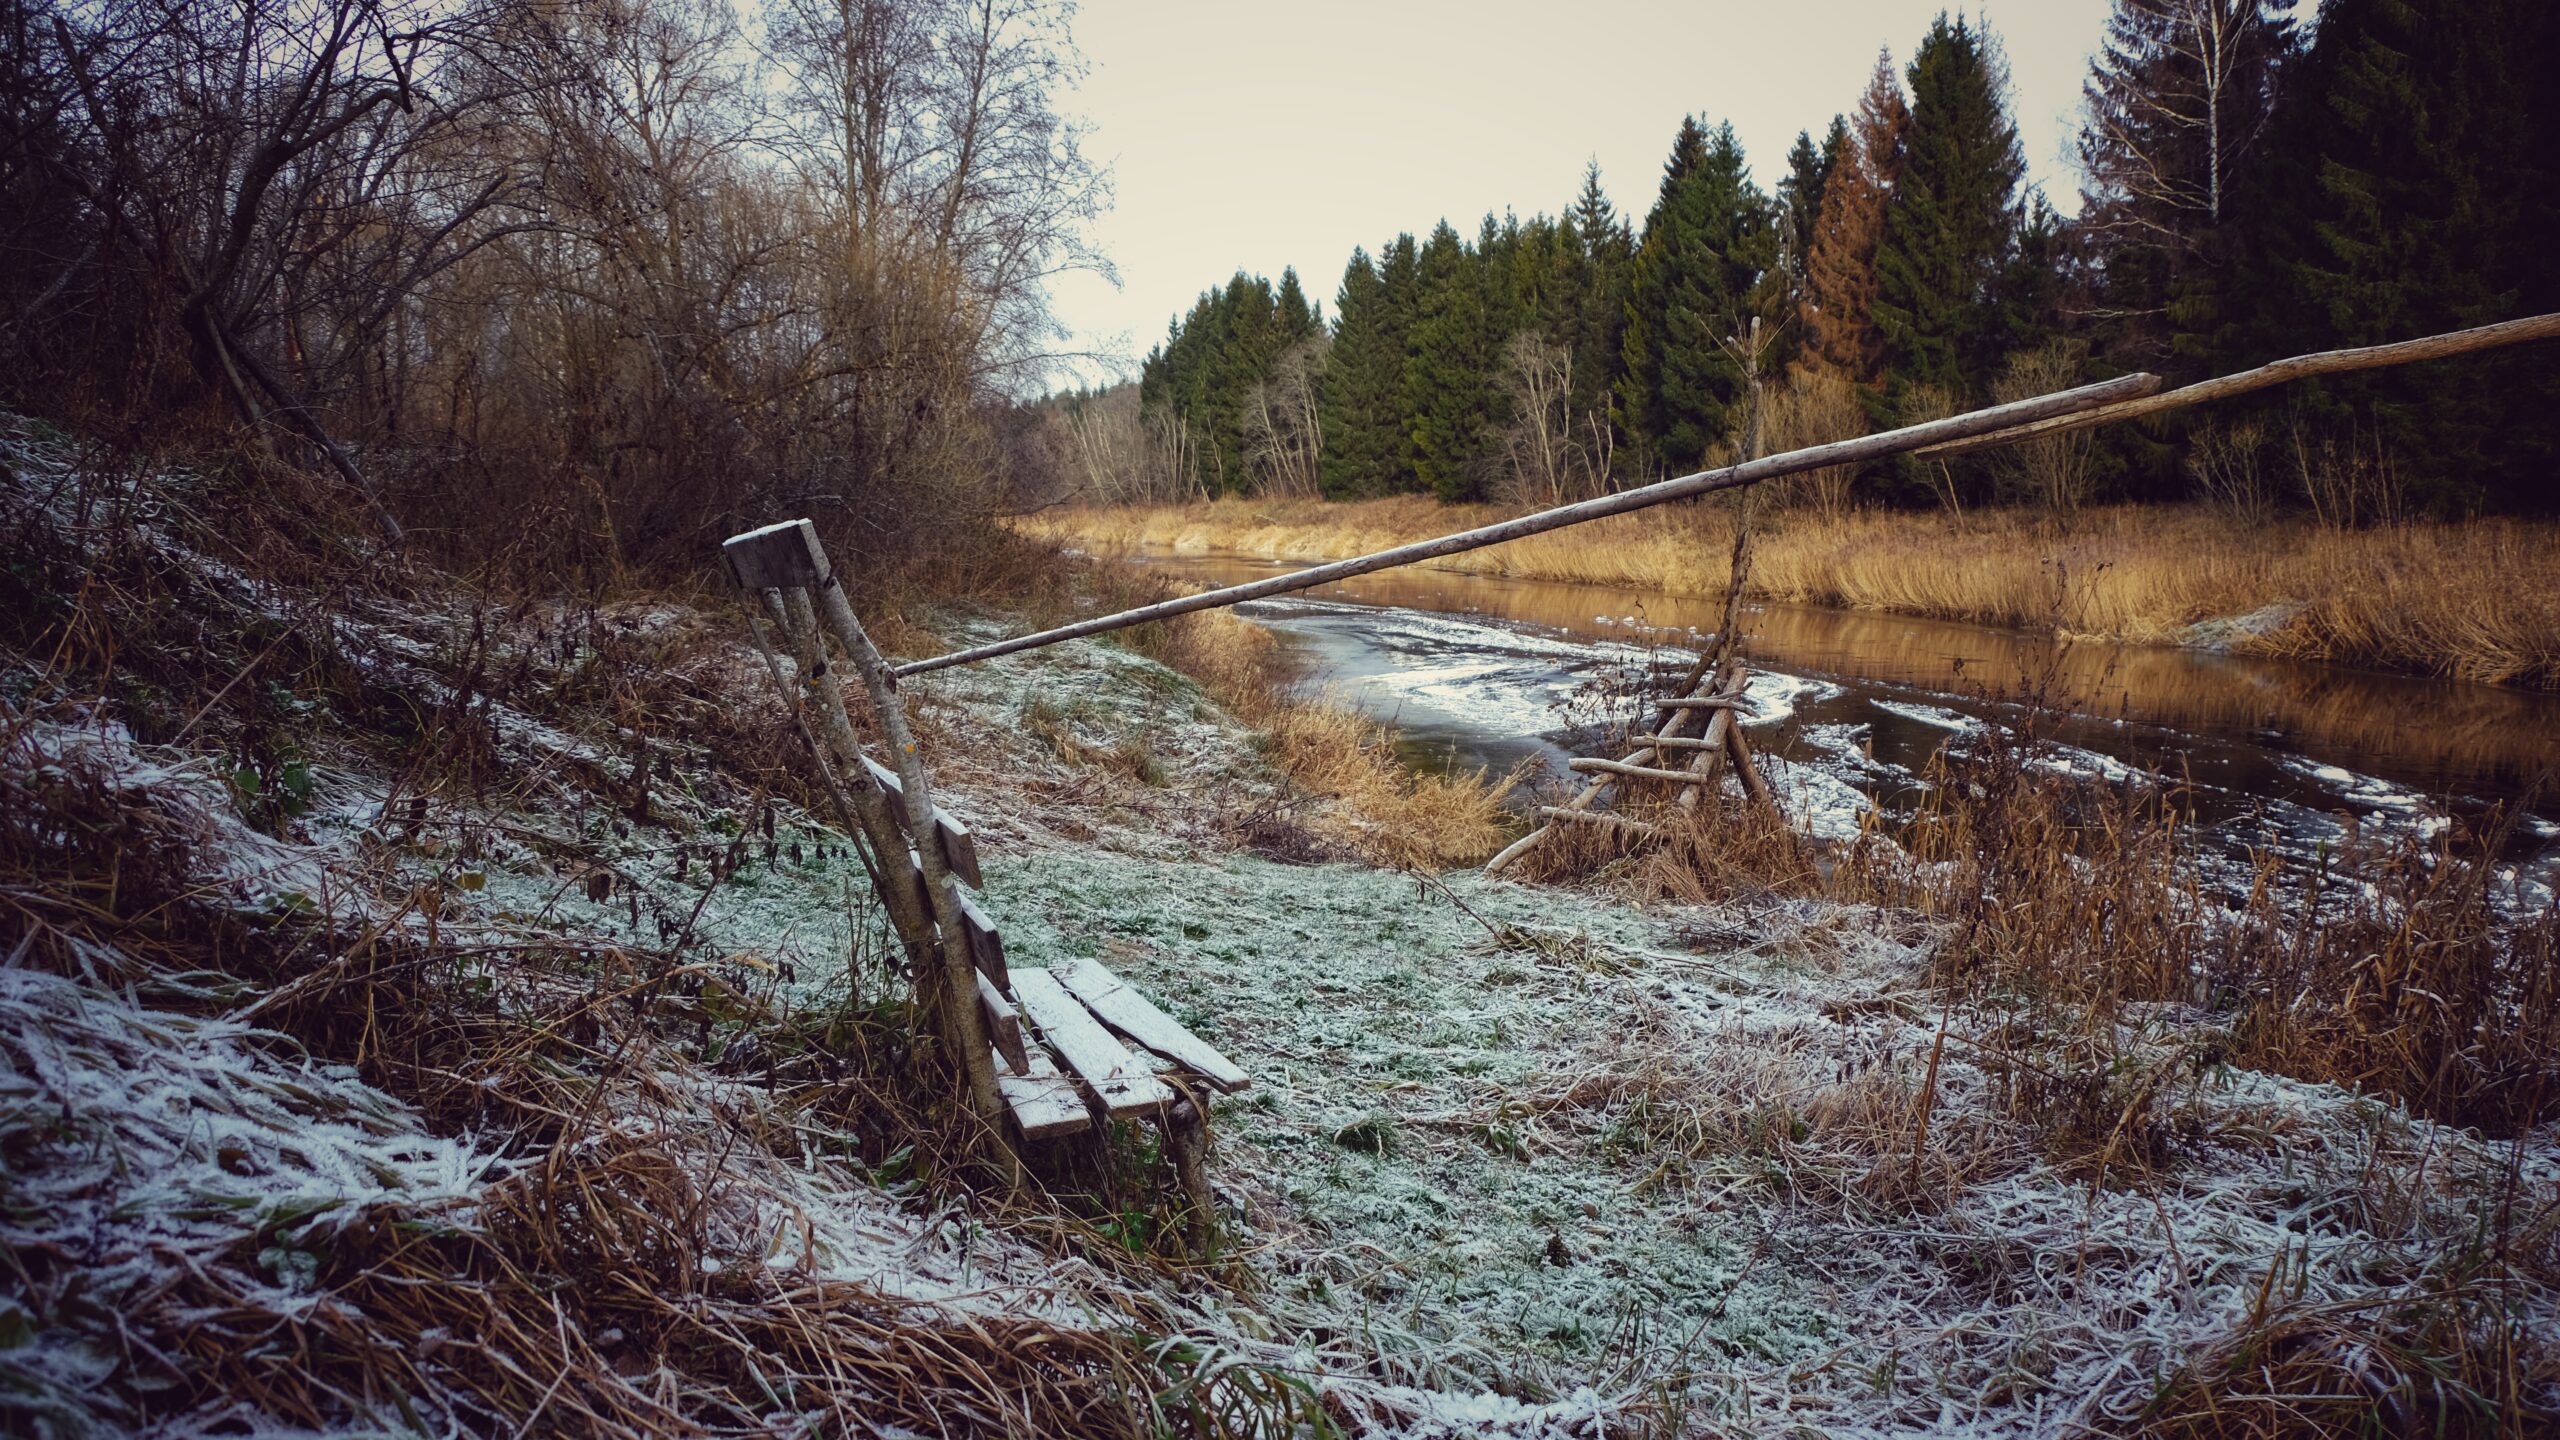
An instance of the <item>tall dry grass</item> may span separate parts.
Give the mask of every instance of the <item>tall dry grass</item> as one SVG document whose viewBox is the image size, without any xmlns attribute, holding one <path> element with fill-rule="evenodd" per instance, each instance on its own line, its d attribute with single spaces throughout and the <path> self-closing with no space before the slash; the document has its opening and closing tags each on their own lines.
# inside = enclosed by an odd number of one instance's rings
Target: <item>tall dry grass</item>
<svg viewBox="0 0 2560 1440">
<path fill-rule="evenodd" d="M 2560 689 L 2560 524 L 2502 519 L 2415 523 L 2350 531 L 2290 518 L 2243 526 L 2204 508 L 2115 506 L 2065 516 L 2037 510 L 1948 513 L 1782 511 L 1761 521 L 1749 590 L 1763 600 L 1907 614 L 2150 643 L 2216 643 L 2244 653 L 2360 664 L 2529 689 Z M 1104 554 L 1152 548 L 1312 562 L 1344 558 L 1507 517 L 1498 507 L 1444 507 L 1420 496 L 1345 503 L 1227 499 L 1205 505 L 1053 510 L 1015 522 L 1022 533 Z M 1430 562 L 1432 568 L 1512 578 L 1586 583 L 1686 595 L 1720 595 L 1728 582 L 1731 509 L 1718 503 L 1657 508 Z"/>
<path fill-rule="evenodd" d="M 1337 804 L 1319 828 L 1325 837 L 1379 864 L 1408 868 L 1439 869 L 1481 861 L 1508 839 L 1503 801 L 1515 781 L 1481 772 L 1436 775 L 1413 772 L 1396 755 L 1391 730 L 1326 695 L 1302 696 L 1273 634 L 1223 609 L 1151 623 L 1128 632 L 1129 646 L 1191 676 L 1233 713 L 1267 737 L 1270 758 L 1300 786 Z"/>
</svg>

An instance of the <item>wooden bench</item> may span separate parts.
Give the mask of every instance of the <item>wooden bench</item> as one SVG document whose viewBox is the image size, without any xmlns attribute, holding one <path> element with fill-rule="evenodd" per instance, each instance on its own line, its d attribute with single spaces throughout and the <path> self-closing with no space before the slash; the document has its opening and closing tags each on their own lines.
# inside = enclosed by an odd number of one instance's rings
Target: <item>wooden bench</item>
<svg viewBox="0 0 2560 1440">
<path fill-rule="evenodd" d="M 1041 1043 L 1027 1046 L 1020 1062 L 1000 1047 L 999 1089 L 1026 1139 L 1045 1139 L 1087 1130 L 1097 1111 L 1106 1118 L 1186 1119 L 1175 1112 L 1180 1095 L 1164 1076 L 1194 1080 L 1229 1094 L 1249 1088 L 1245 1072 L 1097 961 L 1076 958 L 1051 969 L 1013 969 L 1011 995 L 991 994 L 995 986 L 981 987 L 992 1035 L 1027 1026 Z"/>
</svg>

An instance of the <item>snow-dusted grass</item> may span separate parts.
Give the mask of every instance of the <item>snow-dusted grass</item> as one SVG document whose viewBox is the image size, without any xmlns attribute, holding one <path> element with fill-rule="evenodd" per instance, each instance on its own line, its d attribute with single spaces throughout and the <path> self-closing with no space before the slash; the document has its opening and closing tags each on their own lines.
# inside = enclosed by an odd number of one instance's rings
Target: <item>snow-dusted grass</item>
<svg viewBox="0 0 2560 1440">
<path fill-rule="evenodd" d="M 1925 983 L 1941 931 L 1911 915 L 1817 901 L 1667 905 L 1352 864 L 1255 734 L 1162 664 L 1085 642 L 909 685 L 946 803 L 973 824 L 1014 965 L 1099 957 L 1246 1067 L 1256 1086 L 1214 1105 L 1212 1172 L 1232 1268 L 1175 1268 L 1121 1252 L 1075 1215 L 1096 1162 L 1040 1157 L 1055 1192 L 973 1193 L 888 1146 L 910 1103 L 869 1072 L 897 991 L 844 841 L 769 787 L 740 782 L 771 687 L 726 620 L 656 603 L 577 617 L 528 609 L 475 645 L 470 607 L 430 595 L 346 602 L 326 614 L 342 689 L 304 699 L 312 793 L 280 810 L 185 752 L 146 744 L 13 661 L 0 712 L 10 804 L 0 930 L 1 1405 L 12 1430 L 575 1430 L 641 1435 L 705 1424 L 818 1434 L 866 1421 L 1012 1433 L 1282 1433 L 1313 1418 L 1376 1435 L 2065 1435 L 2144 1428 L 2156 1397 L 2204 1392 L 2243 1406 L 2255 1381 L 2211 1389 L 2256 1336 L 2282 1333 L 2292 1390 L 2404 1375 L 2421 1359 L 2472 1385 L 2461 1348 L 2500 1349 L 2514 1406 L 2553 1405 L 2555 1137 L 2490 1143 L 2349 1093 L 2231 1069 L 2194 1016 L 2163 1005 L 2132 1012 L 2091 1073 L 2143 1143 L 2065 1143 L 2023 1095 L 2075 1038 L 2022 1038 L 2006 997 L 1953 998 Z M 228 571 L 149 526 L 137 533 L 219 625 L 291 625 L 310 599 Z M 404 750 L 366 728 L 394 693 L 440 727 Z M 650 731 L 652 803 L 635 819 L 635 726 Z"/>
</svg>

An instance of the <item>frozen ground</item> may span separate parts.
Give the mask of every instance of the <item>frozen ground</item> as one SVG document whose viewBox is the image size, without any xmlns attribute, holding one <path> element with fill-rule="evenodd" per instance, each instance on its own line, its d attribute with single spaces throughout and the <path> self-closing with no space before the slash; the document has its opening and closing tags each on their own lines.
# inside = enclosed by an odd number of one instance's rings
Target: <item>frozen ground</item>
<svg viewBox="0 0 2560 1440">
<path fill-rule="evenodd" d="M 1107 643 L 1081 642 L 909 685 L 948 804 L 978 831 L 993 910 L 1017 967 L 1097 956 L 1245 1066 L 1256 1085 L 1215 1105 L 1212 1171 L 1240 1283 L 1151 1279 L 828 1156 L 823 1135 L 794 1156 L 739 1143 L 774 1130 L 773 1095 L 716 1062 L 753 1022 L 712 1019 L 616 1132 L 703 1155 L 721 1177 L 707 1263 L 849 1282 L 931 1324 L 1003 1317 L 1145 1332 L 1200 1357 L 1300 1377 L 1361 1430 L 1386 1435 L 1600 1436 L 1648 1423 L 1728 1435 L 2062 1436 L 2133 1427 L 2164 1380 L 2277 1309 L 2357 1315 L 2424 1294 L 2493 1207 L 2560 1200 L 2560 1148 L 2548 1132 L 2496 1145 L 2343 1092 L 2230 1069 L 2195 1016 L 2143 1015 L 2122 1052 L 2156 1096 L 2162 1147 L 2134 1166 L 2051 1152 L 1982 1055 L 2002 1016 L 1953 1005 L 1918 979 L 1937 936 L 1914 918 L 1819 903 L 1637 908 L 1610 896 L 1271 858 L 1324 852 L 1277 841 L 1314 814 L 1192 683 Z M 14 1255 L 80 1256 L 83 1294 L 0 1292 L 0 1414 L 65 1433 L 117 1429 L 117 1317 L 208 1299 L 284 1317 L 335 1303 L 312 1280 L 333 1228 L 393 1200 L 423 1222 L 469 1228 L 522 1164 L 496 1132 L 446 1129 L 262 1029 L 257 997 L 171 988 L 127 956 L 99 953 L 85 975 L 26 970 L 0 966 L 0 1231 Z M 110 715 L 18 706 L 0 714 L 13 771 L 79 777 L 191 838 L 203 885 L 246 916 L 320 905 L 365 924 L 634 950 L 682 933 L 728 983 L 810 1009 L 887 980 L 848 961 L 861 930 L 860 873 L 838 836 L 783 808 L 769 836 L 700 749 L 662 748 L 659 808 L 646 824 L 618 819 L 632 739 L 598 712 L 481 704 L 505 784 L 425 828 L 403 822 L 393 774 L 355 743 L 316 756 L 313 795 L 279 840 L 244 824 L 235 794 L 196 759 L 134 742 Z M 436 702 L 465 612 L 415 607 L 332 619 L 371 684 Z M 608 630 L 665 637 L 706 693 L 762 707 L 771 689 L 723 619 L 656 605 L 604 617 Z M 2560 1327 L 2554 1295 L 2527 1288 L 2509 1298 L 2530 1364 Z M 284 603 L 250 581 L 215 579 L 244 614 Z M 257 1418 L 203 1409 L 167 1434 Z M 405 1428 L 357 1415 L 347 1434 Z"/>
</svg>

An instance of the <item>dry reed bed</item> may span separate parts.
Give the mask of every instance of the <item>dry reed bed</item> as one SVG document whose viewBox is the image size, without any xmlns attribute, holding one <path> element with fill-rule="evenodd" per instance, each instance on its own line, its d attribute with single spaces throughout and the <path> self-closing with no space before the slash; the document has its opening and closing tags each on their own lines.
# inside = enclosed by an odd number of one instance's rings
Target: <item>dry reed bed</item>
<svg viewBox="0 0 2560 1440">
<path fill-rule="evenodd" d="M 2068 517 L 2009 510 L 1963 514 L 1860 511 L 1832 520 L 1806 510 L 1763 511 L 1751 590 L 1766 599 L 2158 643 L 2215 643 L 2248 653 L 2361 664 L 2525 688 L 2560 689 L 2560 525 L 2493 519 L 2343 531 L 2291 519 L 2244 527 L 2200 508 L 2111 506 Z M 1152 548 L 1311 562 L 1344 558 L 1506 517 L 1514 512 L 1407 497 L 1348 503 L 1227 499 L 1205 505 L 1047 511 L 1015 522 L 1023 534 L 1110 554 Z M 1727 581 L 1732 506 L 1703 502 L 1636 513 L 1429 563 L 1453 571 L 1694 595 L 1721 595 Z"/>
<path fill-rule="evenodd" d="M 1392 732 L 1332 695 L 1300 696 L 1271 631 L 1218 609 L 1140 626 L 1128 635 L 1129 647 L 1196 678 L 1223 707 L 1267 737 L 1270 759 L 1296 783 L 1335 802 L 1321 831 L 1350 851 L 1384 866 L 1440 869 L 1484 860 L 1508 841 L 1510 820 L 1503 803 L 1517 778 L 1472 774 L 1426 775 L 1409 771 L 1394 751 Z M 1117 601 L 1133 594 L 1105 591 Z"/>
</svg>

